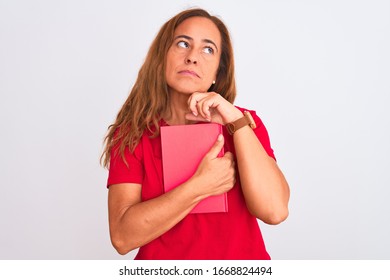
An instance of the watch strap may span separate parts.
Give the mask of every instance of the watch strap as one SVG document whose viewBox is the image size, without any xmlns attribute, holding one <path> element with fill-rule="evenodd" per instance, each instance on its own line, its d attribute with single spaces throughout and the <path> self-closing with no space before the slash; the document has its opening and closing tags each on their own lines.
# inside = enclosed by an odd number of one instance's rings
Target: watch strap
<svg viewBox="0 0 390 280">
<path fill-rule="evenodd" d="M 233 122 L 226 124 L 226 127 L 230 135 L 232 135 L 239 129 L 248 125 L 253 129 L 256 128 L 256 125 L 251 115 L 248 111 L 244 111 L 244 116 Z"/>
</svg>

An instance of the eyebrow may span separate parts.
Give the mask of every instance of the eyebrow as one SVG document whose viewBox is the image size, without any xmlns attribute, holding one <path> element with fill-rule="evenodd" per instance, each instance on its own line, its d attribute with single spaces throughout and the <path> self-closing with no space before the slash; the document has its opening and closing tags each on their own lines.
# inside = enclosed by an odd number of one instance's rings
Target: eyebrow
<svg viewBox="0 0 390 280">
<path fill-rule="evenodd" d="M 193 38 L 187 35 L 179 35 L 175 37 L 174 40 L 178 40 L 176 39 L 182 38 L 186 39 L 190 41 L 193 41 Z M 217 46 L 212 40 L 208 39 L 202 39 L 202 42 L 208 43 L 213 45 L 216 49 L 218 51 L 219 51 Z"/>
</svg>

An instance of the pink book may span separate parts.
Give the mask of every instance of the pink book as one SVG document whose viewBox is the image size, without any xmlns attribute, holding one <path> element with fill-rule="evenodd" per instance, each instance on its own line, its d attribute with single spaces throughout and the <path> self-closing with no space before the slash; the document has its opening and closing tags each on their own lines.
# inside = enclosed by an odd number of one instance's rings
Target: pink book
<svg viewBox="0 0 390 280">
<path fill-rule="evenodd" d="M 161 127 L 162 156 L 164 185 L 164 191 L 167 192 L 185 182 L 194 174 L 198 166 L 205 155 L 210 149 L 216 141 L 219 134 L 222 134 L 222 125 L 214 123 L 204 123 L 202 124 L 170 126 L 165 126 Z M 197 204 L 190 213 L 205 213 L 228 212 L 227 193 L 220 195 L 208 197 Z M 220 157 L 224 155 L 223 148 L 218 156 Z"/>
</svg>

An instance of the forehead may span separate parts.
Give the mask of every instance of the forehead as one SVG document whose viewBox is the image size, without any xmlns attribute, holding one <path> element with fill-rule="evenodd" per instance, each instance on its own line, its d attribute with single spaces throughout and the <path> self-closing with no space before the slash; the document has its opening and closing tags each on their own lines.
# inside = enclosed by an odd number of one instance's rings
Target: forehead
<svg viewBox="0 0 390 280">
<path fill-rule="evenodd" d="M 210 19 L 202 17 L 192 17 L 185 20 L 176 27 L 174 34 L 175 37 L 179 35 L 185 35 L 189 36 L 195 40 L 202 40 L 207 39 L 211 40 L 219 47 L 221 44 L 221 36 L 218 27 Z"/>
</svg>

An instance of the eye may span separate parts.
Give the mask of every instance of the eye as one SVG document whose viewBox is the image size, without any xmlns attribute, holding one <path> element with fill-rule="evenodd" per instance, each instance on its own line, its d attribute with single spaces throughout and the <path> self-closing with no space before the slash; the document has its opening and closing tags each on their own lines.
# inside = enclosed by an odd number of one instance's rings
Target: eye
<svg viewBox="0 0 390 280">
<path fill-rule="evenodd" d="M 203 51 L 204 53 L 209 54 L 214 54 L 214 49 L 212 47 L 208 46 L 204 48 Z"/>
<path fill-rule="evenodd" d="M 180 41 L 177 43 L 177 47 L 178 46 L 182 48 L 188 48 L 189 46 L 189 44 L 185 41 Z"/>
</svg>

